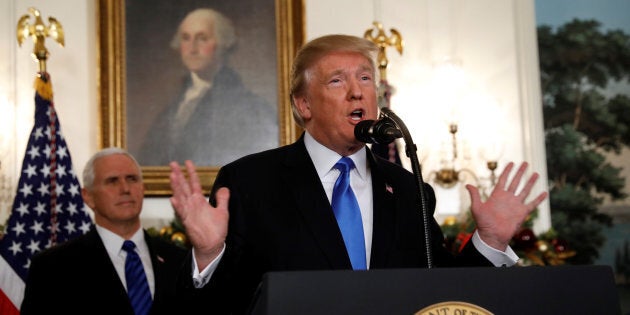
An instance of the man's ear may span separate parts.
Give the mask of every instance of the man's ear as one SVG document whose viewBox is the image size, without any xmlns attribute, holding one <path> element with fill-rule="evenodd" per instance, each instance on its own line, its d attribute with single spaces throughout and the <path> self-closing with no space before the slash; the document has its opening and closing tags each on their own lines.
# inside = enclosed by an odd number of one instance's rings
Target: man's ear
<svg viewBox="0 0 630 315">
<path fill-rule="evenodd" d="M 305 120 L 310 118 L 311 116 L 311 112 L 310 103 L 307 97 L 305 96 L 293 96 L 293 101 L 300 116 Z"/>
<path fill-rule="evenodd" d="M 92 209 L 94 209 L 94 201 L 91 195 L 87 189 L 86 188 L 82 188 L 81 191 L 81 193 L 84 203 L 87 205 Z"/>
</svg>

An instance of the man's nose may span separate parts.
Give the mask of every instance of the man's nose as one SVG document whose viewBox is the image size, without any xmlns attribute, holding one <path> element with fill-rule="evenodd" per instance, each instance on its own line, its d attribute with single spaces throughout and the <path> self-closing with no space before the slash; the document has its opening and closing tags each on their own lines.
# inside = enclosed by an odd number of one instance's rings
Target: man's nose
<svg viewBox="0 0 630 315">
<path fill-rule="evenodd" d="M 350 99 L 361 99 L 362 97 L 362 88 L 360 84 L 357 80 L 349 80 L 348 95 Z"/>
<path fill-rule="evenodd" d="M 121 191 L 125 193 L 130 191 L 130 187 L 129 183 L 128 183 L 124 180 L 122 181 L 121 182 L 120 187 Z"/>
</svg>

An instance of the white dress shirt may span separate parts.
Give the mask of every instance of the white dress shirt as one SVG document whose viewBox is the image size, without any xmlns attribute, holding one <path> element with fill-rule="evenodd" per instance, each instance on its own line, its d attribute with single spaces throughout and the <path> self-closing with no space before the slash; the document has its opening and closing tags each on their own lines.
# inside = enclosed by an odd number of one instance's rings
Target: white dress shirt
<svg viewBox="0 0 630 315">
<path fill-rule="evenodd" d="M 350 171 L 350 184 L 353 191 L 359 204 L 363 226 L 366 254 L 367 267 L 369 268 L 371 253 L 373 218 L 373 206 L 371 173 L 368 168 L 366 157 L 365 147 L 354 154 L 348 157 L 352 159 L 356 167 Z M 313 162 L 321 182 L 325 190 L 329 203 L 331 202 L 334 185 L 340 174 L 339 170 L 334 168 L 334 165 L 343 157 L 337 153 L 318 143 L 310 134 L 306 133 L 304 141 L 307 151 Z"/>
<path fill-rule="evenodd" d="M 126 251 L 122 249 L 123 243 L 125 239 L 101 226 L 96 225 L 96 230 L 103 242 L 108 254 L 121 281 L 127 290 L 127 287 L 125 273 L 125 260 L 127 255 Z M 155 286 L 155 280 L 149 250 L 145 240 L 143 230 L 139 229 L 132 237 L 130 240 L 136 244 L 136 250 L 142 262 L 151 293 L 152 297 L 154 296 Z"/>
</svg>

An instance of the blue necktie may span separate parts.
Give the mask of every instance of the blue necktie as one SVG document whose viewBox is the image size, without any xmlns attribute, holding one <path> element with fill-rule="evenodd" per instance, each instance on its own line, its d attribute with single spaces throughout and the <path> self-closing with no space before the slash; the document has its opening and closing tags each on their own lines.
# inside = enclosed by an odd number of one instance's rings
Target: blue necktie
<svg viewBox="0 0 630 315">
<path fill-rule="evenodd" d="M 138 255 L 135 250 L 136 246 L 133 241 L 125 240 L 123 244 L 123 248 L 127 253 L 125 264 L 125 274 L 127 286 L 127 292 L 133 309 L 136 315 L 143 315 L 148 314 L 152 304 L 152 298 L 142 263 Z"/>
<path fill-rule="evenodd" d="M 366 254 L 362 221 L 359 205 L 350 185 L 350 172 L 355 166 L 352 159 L 343 156 L 333 167 L 340 170 L 340 174 L 334 186 L 332 197 L 331 205 L 343 237 L 346 248 L 354 270 L 366 270 Z"/>
</svg>

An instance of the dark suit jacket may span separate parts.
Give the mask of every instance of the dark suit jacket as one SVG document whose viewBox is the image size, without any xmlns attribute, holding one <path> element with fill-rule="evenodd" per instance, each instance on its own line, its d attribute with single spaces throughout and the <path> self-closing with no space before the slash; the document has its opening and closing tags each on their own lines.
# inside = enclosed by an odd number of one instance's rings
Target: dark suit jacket
<svg viewBox="0 0 630 315">
<path fill-rule="evenodd" d="M 214 185 L 214 190 L 224 186 L 229 188 L 231 193 L 229 204 L 230 217 L 226 251 L 210 282 L 201 290 L 193 289 L 189 267 L 182 279 L 188 276 L 188 281 L 180 283 L 183 290 L 212 306 L 214 311 L 223 301 L 224 313 L 240 313 L 245 311 L 264 272 L 272 271 L 352 269 L 337 222 L 314 166 L 306 150 L 302 136 L 296 143 L 272 150 L 244 157 L 221 168 Z M 373 183 L 373 238 L 371 252 L 370 269 L 397 268 L 422 268 L 427 266 L 422 217 L 417 190 L 413 175 L 402 167 L 379 158 L 375 158 L 368 149 L 367 156 Z M 439 226 L 431 215 L 436 205 L 432 187 L 425 185 L 431 217 L 430 225 L 433 244 L 432 248 L 434 265 L 438 267 L 457 266 L 491 266 L 489 262 L 470 245 L 460 257 L 453 257 L 443 246 L 443 236 Z"/>
<path fill-rule="evenodd" d="M 21 315 L 40 314 L 134 314 L 125 289 L 108 255 L 101 239 L 94 228 L 86 234 L 37 254 L 32 260 L 27 279 L 24 298 L 21 308 Z M 145 237 L 150 252 L 155 278 L 155 292 L 151 314 L 176 314 L 171 312 L 177 307 L 174 286 L 186 254 L 185 250 L 159 239 L 149 236 L 145 231 Z"/>
<path fill-rule="evenodd" d="M 189 75 L 185 80 L 180 95 L 154 120 L 139 152 L 134 153 L 141 165 L 166 165 L 173 160 L 183 163 L 188 158 L 200 166 L 216 166 L 226 164 L 244 155 L 277 147 L 279 142 L 278 115 L 277 108 L 272 106 L 262 98 L 247 89 L 236 72 L 225 66 L 215 76 L 211 89 L 202 97 L 178 139 L 172 136 L 171 130 L 180 102 L 191 83 Z"/>
</svg>

